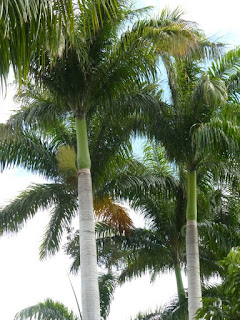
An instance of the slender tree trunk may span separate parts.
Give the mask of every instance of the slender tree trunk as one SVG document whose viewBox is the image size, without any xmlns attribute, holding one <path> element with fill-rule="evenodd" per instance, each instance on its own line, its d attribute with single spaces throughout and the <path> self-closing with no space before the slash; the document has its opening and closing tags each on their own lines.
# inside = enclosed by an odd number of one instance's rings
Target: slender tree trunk
<svg viewBox="0 0 240 320">
<path fill-rule="evenodd" d="M 82 312 L 83 320 L 100 320 L 100 310 L 99 289 L 98 284 L 97 263 L 95 229 L 93 210 L 92 188 L 91 175 L 90 169 L 91 165 L 88 144 L 86 123 L 85 118 L 80 119 L 76 117 L 77 148 L 78 181 L 79 212 L 79 216 L 80 228 L 79 232 L 80 236 L 80 256 L 81 278 L 81 290 Z"/>
<path fill-rule="evenodd" d="M 178 294 L 179 301 L 180 300 L 183 298 L 185 298 L 185 292 L 182 279 L 181 270 L 179 262 L 179 260 L 177 260 L 177 261 L 174 265 L 175 274 L 176 278 Z"/>
<path fill-rule="evenodd" d="M 202 307 L 202 300 L 201 285 L 200 276 L 199 253 L 198 240 L 197 217 L 197 196 L 196 175 L 196 171 L 188 171 L 187 175 L 188 177 L 188 192 L 187 209 L 186 216 L 187 218 L 186 235 L 187 266 L 188 282 L 188 302 L 189 320 L 194 320 L 196 312 L 198 308 Z"/>
</svg>

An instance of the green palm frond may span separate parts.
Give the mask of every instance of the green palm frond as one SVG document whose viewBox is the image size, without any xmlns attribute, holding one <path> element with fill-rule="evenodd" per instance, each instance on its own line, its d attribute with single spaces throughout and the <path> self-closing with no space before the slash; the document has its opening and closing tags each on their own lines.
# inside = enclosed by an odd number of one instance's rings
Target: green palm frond
<svg viewBox="0 0 240 320">
<path fill-rule="evenodd" d="M 196 86 L 193 93 L 192 98 L 192 103 L 193 101 L 196 105 L 197 100 L 199 104 L 202 98 L 204 104 L 212 105 L 211 104 L 215 106 L 222 105 L 226 102 L 227 98 L 227 92 L 224 81 L 214 78 L 216 79 L 211 79 L 207 74 L 203 74 L 202 78 Z"/>
<path fill-rule="evenodd" d="M 149 38 L 154 41 L 157 45 L 157 51 L 161 54 L 166 51 L 177 54 L 181 54 L 187 51 L 192 47 L 196 45 L 197 35 L 193 31 L 192 27 L 193 23 L 182 18 L 184 12 L 179 8 L 174 9 L 176 10 L 171 11 L 167 9 L 162 10 L 158 18 L 142 21 L 138 21 L 133 27 L 134 31 L 138 33 L 138 35 L 144 38 Z"/>
<path fill-rule="evenodd" d="M 115 0 L 77 1 L 68 0 L 58 1 L 53 0 L 31 1 L 22 0 L 12 1 L 7 0 L 2 2 L 0 6 L 0 16 L 1 52 L 0 50 L 1 62 L 0 67 L 1 77 L 6 78 L 11 64 L 20 82 L 22 78 L 27 76 L 32 59 L 38 57 L 39 62 L 44 61 L 46 50 L 55 58 L 59 53 L 64 37 L 66 41 L 74 42 L 75 32 L 74 28 L 75 24 L 75 16 L 80 10 L 84 30 L 91 30 L 94 35 L 102 24 L 102 18 L 103 14 L 108 16 L 110 20 L 115 19 L 119 2 Z"/>
<path fill-rule="evenodd" d="M 59 184 L 55 183 L 53 184 L 50 183 L 46 184 L 37 184 L 30 186 L 27 190 L 22 192 L 19 196 L 8 205 L 3 208 L 0 212 L 1 230 L 9 232 L 16 232 L 23 227 L 27 220 L 31 218 L 36 214 L 37 210 L 41 208 L 48 209 L 52 205 L 59 203 L 66 195 L 66 186 Z M 70 195 L 73 197 L 70 192 L 69 197 Z M 76 197 L 76 195 L 73 196 Z"/>
<path fill-rule="evenodd" d="M 51 218 L 45 231 L 40 249 L 40 259 L 44 259 L 49 255 L 54 255 L 60 248 L 63 233 L 69 230 L 72 220 L 76 216 L 78 206 L 77 201 L 76 194 L 64 193 L 58 201 L 54 208 L 51 212 Z"/>
<path fill-rule="evenodd" d="M 239 147 L 238 146 L 239 136 L 238 138 L 239 133 L 238 126 L 230 121 L 225 121 L 219 118 L 214 118 L 209 123 L 201 124 L 198 129 L 194 131 L 193 138 L 193 143 L 195 144 L 197 156 L 200 154 L 208 154 L 211 149 L 215 151 L 217 155 L 227 159 L 227 155 L 232 154 L 237 155 Z"/>
<path fill-rule="evenodd" d="M 122 282 L 144 274 L 149 271 L 153 276 L 161 271 L 169 270 L 171 267 L 171 259 L 169 250 L 165 244 L 159 239 L 157 234 L 152 231 L 144 229 L 132 229 L 130 233 L 126 236 L 116 235 L 110 236 L 106 236 L 97 240 L 99 258 L 101 262 L 108 266 L 115 265 L 121 269 L 121 273 L 119 279 Z M 158 259 L 160 255 L 163 259 Z"/>
<path fill-rule="evenodd" d="M 14 317 L 14 320 L 26 320 L 30 319 L 47 320 L 79 320 L 79 318 L 72 313 L 74 312 L 69 311 L 62 303 L 56 302 L 51 299 L 47 299 L 43 302 L 39 303 L 35 305 L 22 310 Z"/>
<path fill-rule="evenodd" d="M 100 298 L 100 302 L 101 316 L 104 320 L 108 318 L 107 317 L 110 311 L 110 306 L 111 302 L 113 299 L 113 295 L 118 282 L 118 280 L 116 276 L 115 276 L 110 272 L 102 275 L 98 277 L 99 284 Z"/>
<path fill-rule="evenodd" d="M 240 64 L 240 48 L 236 47 L 228 52 L 220 58 L 212 62 L 212 64 L 209 69 L 209 73 L 212 77 L 216 78 L 217 77 L 222 79 L 228 83 L 232 76 L 237 73 L 239 72 Z"/>
<path fill-rule="evenodd" d="M 111 193 L 120 198 L 133 200 L 136 194 L 141 195 L 145 195 L 158 189 L 161 190 L 165 190 L 169 191 L 174 189 L 176 185 L 176 180 L 172 176 L 163 174 L 155 174 L 140 162 L 136 160 L 131 160 L 131 159 L 122 163 L 112 174 L 109 180 L 105 185 L 103 190 L 107 190 Z M 101 195 L 101 189 L 100 192 Z"/>
<path fill-rule="evenodd" d="M 162 145 L 158 144 L 154 141 L 150 141 L 145 144 L 144 149 L 144 154 L 143 161 L 147 168 L 157 175 L 174 176 L 174 171 L 171 167 L 167 160 L 166 155 L 167 157 L 166 152 L 163 147 Z"/>
<path fill-rule="evenodd" d="M 146 312 L 145 314 L 141 313 L 137 315 L 138 316 L 132 320 L 183 320 L 187 319 L 188 315 L 187 304 L 187 299 L 182 299 L 180 302 L 178 298 L 174 298 L 162 308 L 155 311 Z"/>
<path fill-rule="evenodd" d="M 54 100 L 52 96 L 45 89 L 42 93 L 42 90 L 36 89 L 31 85 L 21 88 L 21 93 L 16 97 L 22 104 L 21 110 L 17 112 L 9 119 L 8 123 L 14 128 L 20 128 L 23 126 L 30 126 L 34 128 L 43 127 L 51 127 L 53 123 L 57 124 L 57 122 L 63 118 L 63 114 L 60 113 L 63 109 L 61 105 L 58 101 Z M 65 108 L 65 114 L 67 111 Z"/>
<path fill-rule="evenodd" d="M 21 166 L 30 171 L 37 172 L 42 175 L 48 178 L 56 178 L 59 173 L 57 166 L 56 157 L 55 152 L 56 154 L 55 146 L 51 145 L 46 139 L 42 139 L 36 132 L 32 134 L 32 133 L 17 130 L 17 132 L 14 130 L 9 133 L 5 131 L 7 136 L 4 140 L 0 142 L 0 164 L 2 170 L 15 166 Z M 39 157 L 42 161 L 38 161 Z"/>
</svg>

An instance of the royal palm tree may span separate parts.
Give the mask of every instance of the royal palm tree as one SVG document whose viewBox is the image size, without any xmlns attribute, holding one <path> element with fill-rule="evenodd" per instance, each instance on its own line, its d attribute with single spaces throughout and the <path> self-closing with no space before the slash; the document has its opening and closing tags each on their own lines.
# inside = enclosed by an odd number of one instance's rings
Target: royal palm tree
<svg viewBox="0 0 240 320">
<path fill-rule="evenodd" d="M 227 91 L 224 77 L 219 78 L 219 74 L 210 67 L 209 70 L 203 70 L 200 66 L 199 61 L 194 60 L 190 57 L 173 59 L 166 55 L 163 59 L 167 72 L 169 85 L 171 96 L 170 103 L 164 103 L 160 102 L 158 113 L 148 115 L 151 120 L 146 125 L 149 135 L 164 146 L 169 160 L 184 168 L 188 181 L 186 218 L 187 216 L 186 233 L 188 284 L 189 320 L 193 320 L 197 309 L 202 306 L 201 299 L 201 291 L 198 246 L 197 217 L 197 173 L 204 163 L 217 163 L 224 148 L 229 144 L 224 133 L 223 126 L 220 128 L 208 124 L 213 117 L 217 114 L 218 107 L 224 104 L 227 99 Z M 231 53 L 231 58 L 221 71 L 224 76 L 231 70 L 237 70 L 235 63 L 239 62 L 239 49 Z M 212 144 L 221 138 L 221 148 L 215 153 L 216 157 L 210 152 L 210 148 L 205 148 L 214 145 Z M 199 133 L 202 138 L 197 138 Z"/>
<path fill-rule="evenodd" d="M 50 221 L 46 229 L 41 247 L 40 255 L 42 259 L 49 254 L 53 254 L 60 249 L 63 232 L 69 232 L 72 220 L 77 214 L 77 184 L 75 158 L 76 160 L 76 138 L 74 124 L 74 119 L 69 118 L 67 123 L 60 123 L 49 132 L 41 135 L 40 130 L 32 131 L 26 128 L 20 134 L 19 130 L 16 136 L 13 130 L 5 135 L 5 139 L 1 145 L 1 163 L 3 167 L 20 165 L 51 180 L 50 182 L 30 186 L 27 190 L 23 192 L 7 206 L 1 210 L 0 218 L 1 222 L 1 229 L 8 232 L 16 232 L 21 229 L 24 224 L 35 215 L 39 208 L 46 209 L 52 206 Z M 110 116 L 102 119 L 98 113 L 89 122 L 89 130 L 91 134 L 89 138 L 90 154 L 94 160 L 93 190 L 95 214 L 98 219 L 101 212 L 101 221 L 116 227 L 120 233 L 127 232 L 132 225 L 131 220 L 124 208 L 113 201 L 114 192 L 116 184 L 112 182 L 112 178 L 117 175 L 120 167 L 124 165 L 123 171 L 127 174 L 123 159 L 127 163 L 128 141 L 132 126 L 131 119 L 125 120 L 125 127 L 119 127 L 118 123 L 113 124 L 110 120 Z M 143 171 L 141 176 L 133 176 L 128 180 L 119 181 L 118 189 L 124 194 L 127 185 L 132 184 L 132 190 L 141 188 L 141 178 L 144 185 L 153 185 L 154 181 L 148 172 Z M 112 140 L 111 129 L 118 133 L 116 139 Z M 131 165 L 137 166 L 137 162 Z M 44 102 L 46 103 L 46 96 Z"/>
</svg>

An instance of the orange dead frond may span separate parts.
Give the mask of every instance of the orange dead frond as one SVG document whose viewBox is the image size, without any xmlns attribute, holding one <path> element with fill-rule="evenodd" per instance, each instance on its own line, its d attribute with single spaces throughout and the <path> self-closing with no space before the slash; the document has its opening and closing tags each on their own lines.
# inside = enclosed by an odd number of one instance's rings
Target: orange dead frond
<svg viewBox="0 0 240 320">
<path fill-rule="evenodd" d="M 118 204 L 114 203 L 112 199 L 107 197 L 102 200 L 95 201 L 94 205 L 95 217 L 99 220 L 105 223 L 111 227 L 112 227 L 116 228 L 119 232 L 121 234 L 129 234 L 129 233 L 133 226 L 133 223 L 126 208 Z"/>
</svg>

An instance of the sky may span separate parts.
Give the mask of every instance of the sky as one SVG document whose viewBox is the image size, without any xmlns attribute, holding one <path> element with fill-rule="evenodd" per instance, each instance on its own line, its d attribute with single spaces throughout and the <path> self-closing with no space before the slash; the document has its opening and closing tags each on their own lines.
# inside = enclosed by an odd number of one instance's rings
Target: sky
<svg viewBox="0 0 240 320">
<path fill-rule="evenodd" d="M 68 272 L 70 261 L 61 253 L 42 262 L 39 262 L 38 250 L 45 227 L 48 222 L 49 212 L 38 212 L 32 221 L 28 222 L 18 234 L 10 234 L 0 238 L 0 284 L 1 288 L 0 293 L 0 320 L 12 320 L 17 312 L 26 307 L 49 298 L 62 302 L 71 309 L 77 312 L 75 300 L 68 278 Z M 180 6 L 185 13 L 185 19 L 197 22 L 207 35 L 217 37 L 231 46 L 240 44 L 240 4 L 238 0 L 219 1 L 215 0 L 203 0 L 199 1 L 189 0 L 162 0 L 142 0 L 137 2 L 137 7 L 154 5 L 154 16 L 161 9 L 167 6 L 172 9 Z M 149 276 L 127 283 L 116 290 L 110 313 L 109 320 L 129 320 L 139 311 L 147 311 L 168 302 L 169 298 L 176 294 L 176 288 L 175 279 L 173 273 L 159 276 L 154 283 L 150 283 Z M 35 176 L 25 171 L 14 168 L 0 173 L 0 206 L 4 206 L 22 190 L 32 183 L 39 183 L 43 181 L 42 177 Z M 14 92 L 14 86 L 9 86 L 6 98 L 0 96 L 0 122 L 5 122 L 11 111 L 17 108 L 12 99 Z M 72 282 L 78 296 L 80 296 L 80 284 L 79 277 L 70 276 Z M 141 220 L 134 215 L 136 222 L 142 224 Z M 184 275 L 184 285 L 187 286 L 186 279 Z"/>
</svg>

